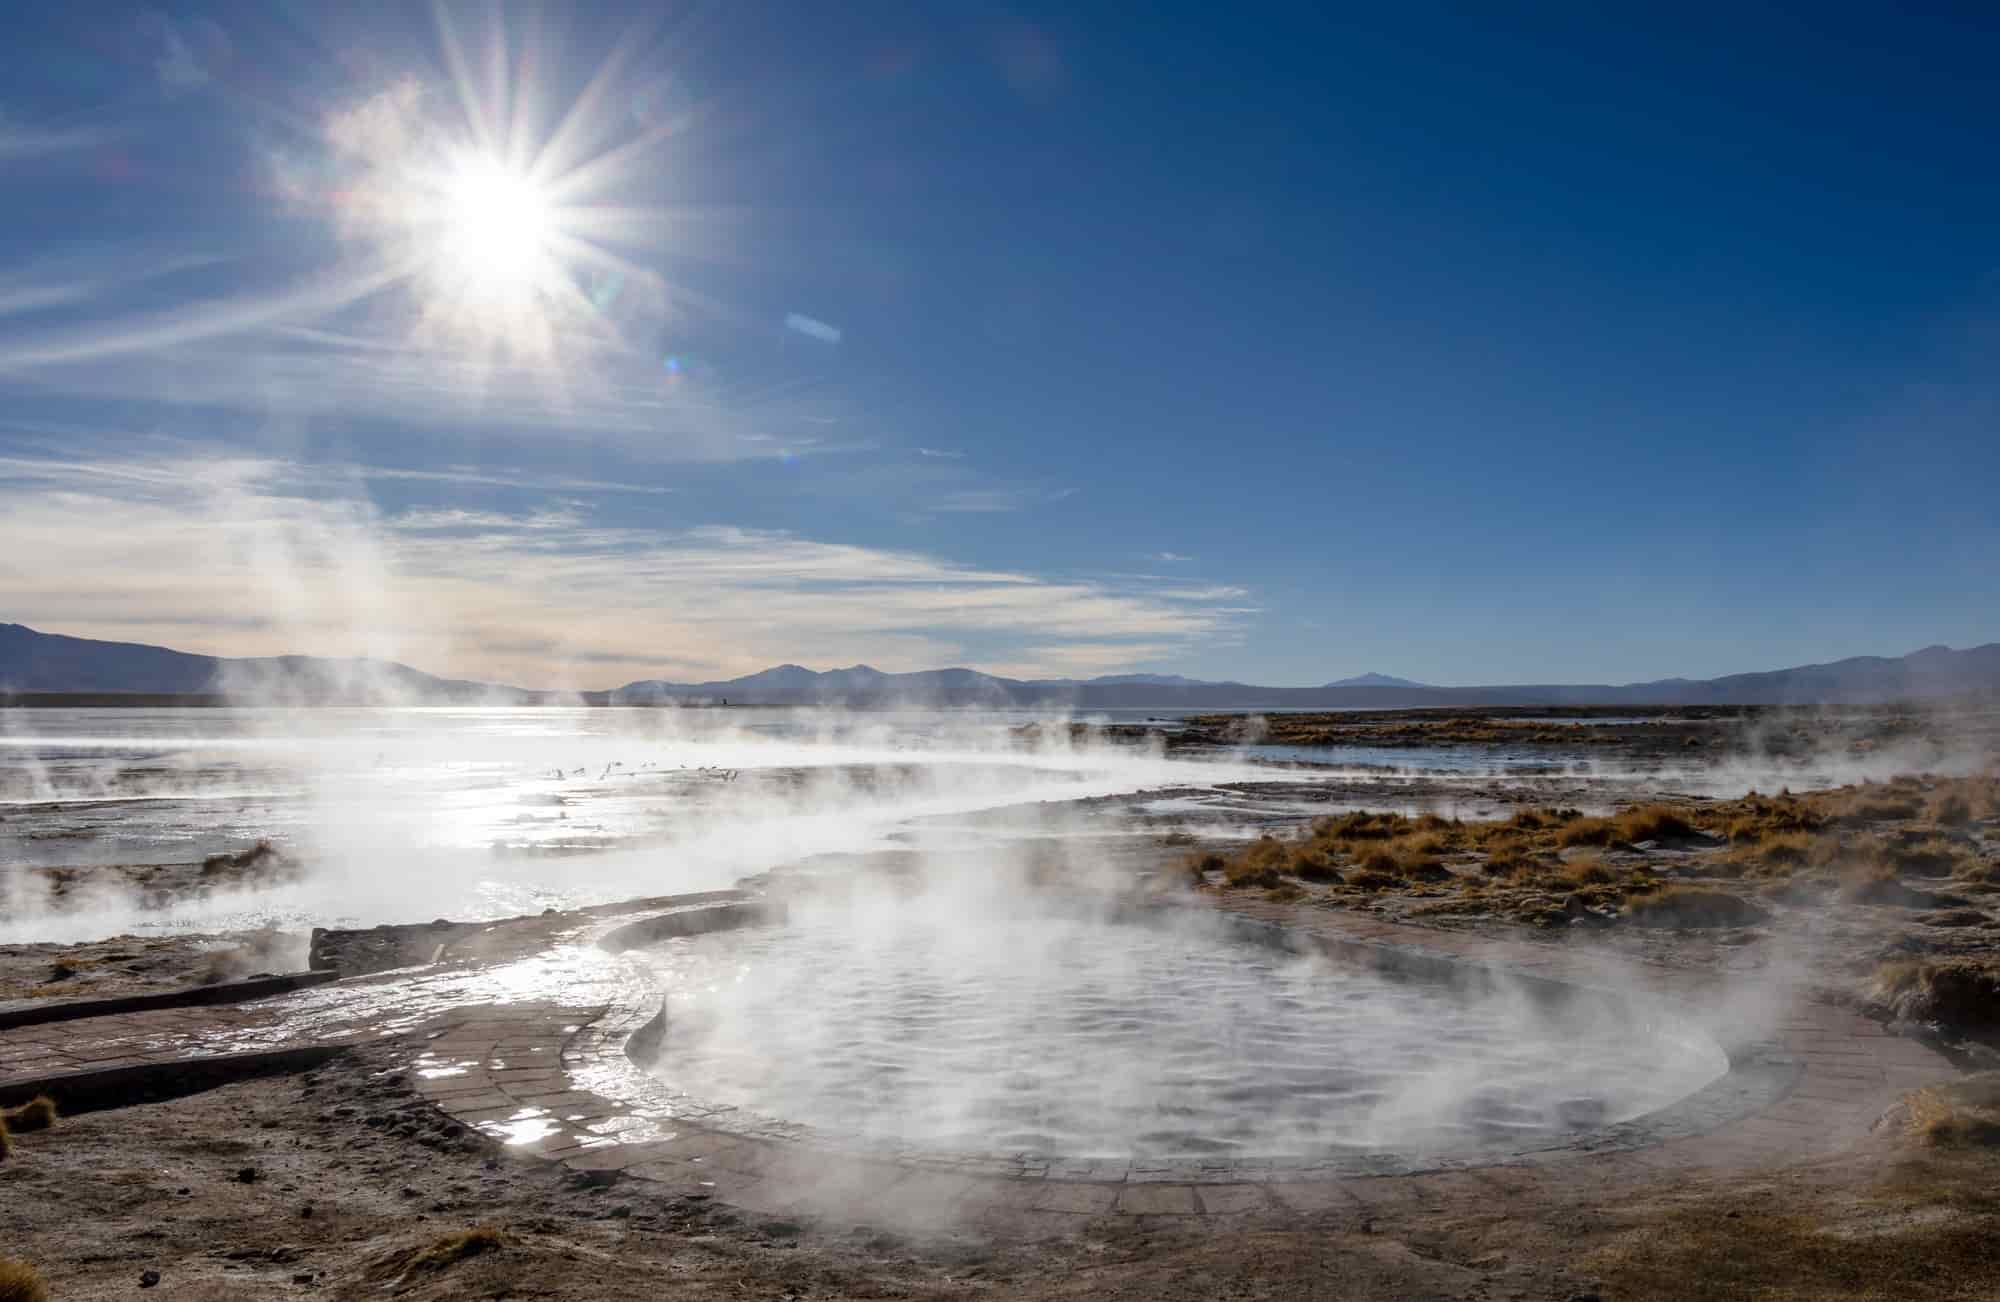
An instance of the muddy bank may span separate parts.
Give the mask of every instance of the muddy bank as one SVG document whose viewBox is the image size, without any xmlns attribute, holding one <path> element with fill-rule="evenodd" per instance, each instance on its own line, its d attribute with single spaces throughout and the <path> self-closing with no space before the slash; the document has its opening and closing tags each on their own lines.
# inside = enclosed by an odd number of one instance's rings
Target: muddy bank
<svg viewBox="0 0 2000 1302">
<path fill-rule="evenodd" d="M 671 1197 L 640 1184 L 566 1176 L 552 1165 L 516 1158 L 419 1103 L 404 1076 L 406 1045 L 384 1043 L 301 1075 L 245 1082 L 159 1104 L 63 1119 L 51 1130 L 21 1137 L 0 1170 L 0 1252 L 26 1260 L 63 1300 L 129 1299 L 140 1288 L 182 1299 L 396 1296 L 418 1300 L 526 1296 L 574 1301 L 675 1298 L 1156 1299 L 1203 1302 L 1213 1298 L 1655 1302 L 1744 1298 L 1945 1299 L 1986 1295 L 2000 1242 L 1999 1162 L 1990 1147 L 1926 1145 L 1893 1115 L 1866 1149 L 1832 1162 L 1738 1178 L 1717 1173 L 1664 1177 L 1642 1195 L 1607 1200 L 1587 1167 L 1499 1169 L 1392 1182 L 1358 1181 L 1350 1194 L 1314 1207 L 1261 1203 L 1218 1232 L 1165 1216 L 1030 1247 L 995 1246 L 963 1230 L 914 1239 L 881 1227 L 828 1231 L 809 1220 L 747 1217 L 707 1198 Z"/>
</svg>

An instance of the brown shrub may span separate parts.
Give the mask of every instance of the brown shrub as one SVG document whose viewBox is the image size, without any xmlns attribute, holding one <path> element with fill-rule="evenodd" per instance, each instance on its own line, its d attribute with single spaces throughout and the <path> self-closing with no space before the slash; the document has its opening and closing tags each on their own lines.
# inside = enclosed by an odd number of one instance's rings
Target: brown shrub
<svg viewBox="0 0 2000 1302">
<path fill-rule="evenodd" d="M 10 1257 L 0 1257 L 0 1302 L 48 1302 L 49 1294 L 40 1274 L 26 1262 Z"/>
<path fill-rule="evenodd" d="M 1404 883 L 1400 877 L 1380 872 L 1364 869 L 1362 871 L 1351 874 L 1346 878 L 1347 884 L 1361 890 L 1378 891 L 1398 888 Z"/>
</svg>

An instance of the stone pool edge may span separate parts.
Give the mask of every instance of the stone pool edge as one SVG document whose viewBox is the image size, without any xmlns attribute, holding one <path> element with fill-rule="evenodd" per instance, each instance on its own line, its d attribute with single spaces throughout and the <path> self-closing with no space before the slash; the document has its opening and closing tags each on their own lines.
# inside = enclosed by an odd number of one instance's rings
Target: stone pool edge
<svg viewBox="0 0 2000 1302">
<path fill-rule="evenodd" d="M 808 1147 L 785 1135 L 738 1135 L 683 1122 L 640 1121 L 621 1086 L 649 1079 L 625 1053 L 630 1039 L 659 1017 L 656 1011 L 622 1006 L 571 1011 L 536 1028 L 496 1024 L 491 1036 L 463 1027 L 443 1049 L 465 1069 L 418 1084 L 433 1104 L 469 1125 L 495 1134 L 524 1117 L 548 1117 L 551 1134 L 516 1147 L 596 1181 L 639 1179 L 677 1196 L 711 1198 L 763 1214 L 835 1215 L 851 1222 L 920 1220 L 1026 1237 L 1072 1232 L 1100 1216 L 1237 1217 L 1359 1207 L 1443 1180 L 1532 1181 L 1543 1174 L 1628 1185 L 1695 1168 L 1743 1170 L 1823 1156 L 1858 1144 L 1906 1090 L 1954 1074 L 1944 1057 L 1847 1010 L 1799 999 L 1764 1028 L 1763 1038 L 1731 1046 L 1732 1070 L 1718 1082 L 1655 1114 L 1560 1144 L 1532 1151 L 1370 1168 L 1323 1162 L 1050 1162 L 870 1155 Z M 1213 906 L 1324 944 L 1365 947 L 1368 961 L 1454 964 L 1601 993 L 1623 973 L 1655 999 L 1713 1000 L 1725 984 L 1699 973 L 1605 961 L 1601 956 L 1396 924 L 1361 915 L 1226 898 Z M 1766 1077 L 1733 1099 L 1710 1099 L 1689 1117 L 1669 1117 L 1749 1069 Z M 627 927 L 658 924 L 658 914 Z"/>
</svg>

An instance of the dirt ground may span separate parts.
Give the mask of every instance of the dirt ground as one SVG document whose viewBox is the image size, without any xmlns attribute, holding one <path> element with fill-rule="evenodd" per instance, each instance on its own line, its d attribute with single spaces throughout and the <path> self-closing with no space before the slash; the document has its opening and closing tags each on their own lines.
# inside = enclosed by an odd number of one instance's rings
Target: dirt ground
<svg viewBox="0 0 2000 1302">
<path fill-rule="evenodd" d="M 63 1119 L 53 1130 L 18 1137 L 0 1172 L 0 1253 L 25 1258 L 45 1276 L 56 1299 L 162 1298 L 401 1297 L 414 1299 L 893 1298 L 1421 1299 L 1646 1302 L 1656 1299 L 1990 1299 L 2000 1272 L 2000 1161 L 1991 1149 L 1939 1150 L 1913 1146 L 1893 1116 L 1865 1149 L 1833 1162 L 1747 1178 L 1672 1176 L 1640 1196 L 1605 1197 L 1585 1161 L 1538 1172 L 1503 1168 L 1422 1182 L 1360 1182 L 1354 1204 L 1198 1230 L 1166 1219 L 1031 1247 L 988 1244 L 967 1233 L 917 1241 L 867 1228 L 827 1231 L 808 1223 L 747 1218 L 705 1201 L 666 1198 L 635 1182 L 590 1188 L 552 1165 L 512 1158 L 429 1110 L 400 1078 L 395 1047 L 381 1045 L 304 1074 L 239 1083 L 168 1102 Z"/>
</svg>

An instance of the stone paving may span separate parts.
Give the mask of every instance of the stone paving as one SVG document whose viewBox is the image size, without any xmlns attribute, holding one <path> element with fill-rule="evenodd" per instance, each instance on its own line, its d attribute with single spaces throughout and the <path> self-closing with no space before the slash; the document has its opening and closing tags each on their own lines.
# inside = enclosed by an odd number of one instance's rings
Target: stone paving
<svg viewBox="0 0 2000 1302">
<path fill-rule="evenodd" d="M 381 1040 L 412 1044 L 412 1083 L 436 1107 L 526 1155 L 558 1162 L 588 1180 L 643 1180 L 666 1196 L 704 1196 L 769 1215 L 829 1215 L 848 1222 L 967 1226 L 1011 1238 L 1064 1234 L 1105 1216 L 1205 1218 L 1229 1224 L 1248 1218 L 1423 1201 L 1456 1186 L 1520 1192 L 1554 1181 L 1628 1188 L 1678 1169 L 1741 1170 L 1818 1157 L 1854 1146 L 1906 1090 L 1953 1074 L 1941 1055 L 1845 1009 L 1798 999 L 1775 1017 L 1743 1018 L 1744 1043 L 1730 1046 L 1782 1071 L 1778 1086 L 1728 1104 L 1701 1121 L 1618 1144 L 1573 1143 L 1477 1166 L 1465 1161 L 1375 1176 L 1315 1163 L 1056 1162 L 1027 1158 L 874 1157 L 721 1130 L 634 1104 L 644 1076 L 625 1055 L 625 1040 L 652 1018 L 658 1001 L 626 973 L 536 985 L 514 972 L 500 995 L 463 972 L 388 973 L 243 1005 L 151 1010 L 0 1031 L 0 1090 L 29 1078 L 190 1060 L 290 1045 Z M 1702 973 L 1622 964 L 1600 955 L 1401 925 L 1354 913 L 1226 897 L 1220 905 L 1349 955 L 1446 960 L 1610 991 L 1640 988 L 1729 1029 L 1727 983 Z"/>
</svg>

